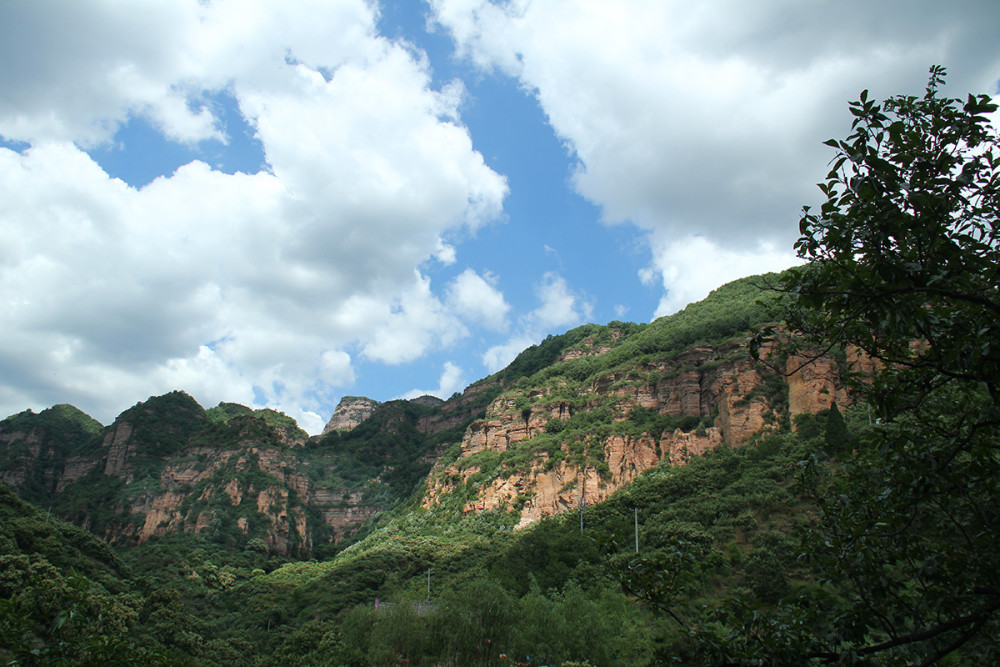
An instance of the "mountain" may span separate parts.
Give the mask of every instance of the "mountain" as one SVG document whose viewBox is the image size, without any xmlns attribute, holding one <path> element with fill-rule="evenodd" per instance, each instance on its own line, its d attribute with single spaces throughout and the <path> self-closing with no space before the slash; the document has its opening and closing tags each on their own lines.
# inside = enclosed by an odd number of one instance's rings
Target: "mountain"
<svg viewBox="0 0 1000 667">
<path fill-rule="evenodd" d="M 772 368 L 764 361 L 751 361 L 744 334 L 751 325 L 760 324 L 762 315 L 754 281 L 739 281 L 717 290 L 704 301 L 646 326 L 613 323 L 605 327 L 582 327 L 525 352 L 500 377 L 505 380 L 519 368 L 517 381 L 488 406 L 485 418 L 471 424 L 460 442 L 450 447 L 434 466 L 421 506 L 456 507 L 467 513 L 500 508 L 517 513 L 519 527 L 580 505 L 602 502 L 662 461 L 677 465 L 720 446 L 737 447 L 767 432 L 788 431 L 796 417 L 829 409 L 835 402 L 845 408 L 851 401 L 843 383 L 847 364 L 828 356 L 806 366 L 795 356 Z M 537 370 L 524 361 L 534 354 L 544 361 Z"/>
<path fill-rule="evenodd" d="M 453 664 L 474 664 L 486 641 L 483 628 L 506 628 L 505 643 L 524 652 L 544 644 L 553 660 L 649 663 L 664 641 L 681 655 L 691 635 L 661 627 L 655 613 L 635 607 L 634 599 L 664 606 L 663 571 L 686 577 L 683 593 L 669 593 L 669 603 L 699 608 L 702 599 L 750 589 L 769 605 L 784 590 L 813 595 L 812 573 L 798 561 L 787 536 L 809 503 L 789 490 L 805 445 L 823 440 L 828 417 L 852 404 L 843 378 L 853 363 L 840 351 L 803 367 L 799 358 L 750 357 L 746 332 L 767 322 L 766 295 L 751 278 L 720 287 L 702 302 L 648 324 L 584 325 L 526 349 L 507 367 L 448 400 L 377 401 L 349 396 L 338 405 L 324 434 L 310 438 L 282 413 L 226 403 L 206 410 L 183 391 L 147 399 L 104 426 L 69 405 L 18 414 L 0 422 L 0 479 L 21 497 L 44 509 L 26 512 L 62 528 L 48 542 L 79 541 L 85 529 L 102 539 L 59 562 L 117 553 L 124 570 L 87 565 L 88 576 L 133 595 L 126 651 L 159 650 L 171 661 L 213 664 L 394 664 L 399 655 L 451 655 Z M 16 536 L 0 544 L 13 558 L 36 558 L 40 543 Z M 432 595 L 438 602 L 411 618 L 398 602 Z M 24 656 L 46 636 L 36 629 L 12 640 Z M 605 631 L 581 634 L 562 620 L 582 616 Z M 423 634 L 436 623 L 454 631 L 431 641 Z M 648 560 L 631 561 L 633 539 Z M 408 626 L 416 645 L 399 639 Z"/>
<path fill-rule="evenodd" d="M 183 391 L 151 398 L 128 409 L 106 428 L 72 406 L 55 406 L 36 415 L 28 411 L 0 421 L 0 480 L 25 498 L 115 544 L 134 545 L 171 534 L 190 533 L 236 548 L 262 543 L 273 553 L 299 557 L 330 554 L 368 531 L 379 515 L 406 502 L 463 513 L 500 509 L 515 513 L 517 525 L 608 498 L 663 461 L 677 465 L 718 446 L 738 447 L 765 432 L 788 430 L 796 416 L 850 404 L 842 379 L 846 361 L 827 358 L 785 378 L 781 371 L 798 366 L 794 358 L 777 370 L 748 356 L 745 332 L 766 317 L 755 281 L 744 279 L 718 289 L 701 302 L 645 326 L 620 322 L 580 327 L 526 349 L 507 368 L 446 401 L 422 399 L 381 403 L 362 397 L 346 397 L 338 405 L 322 437 L 310 438 L 284 414 L 227 403 L 205 410 Z"/>
<path fill-rule="evenodd" d="M 0 446 L 4 455 L 0 459 L 0 482 L 19 490 L 21 496 L 32 501 L 42 503 L 93 467 L 97 451 L 95 439 L 103 428 L 101 424 L 71 405 L 56 405 L 36 415 L 29 410 L 7 418 L 0 423 Z"/>
<path fill-rule="evenodd" d="M 454 438 L 481 409 L 481 387 L 445 405 L 430 406 L 426 400 L 377 403 L 350 427 L 334 429 L 322 437 L 310 439 L 291 419 L 280 413 L 227 403 L 205 410 L 183 391 L 151 398 L 130 408 L 106 428 L 72 406 L 57 406 L 37 414 L 27 411 L 0 421 L 0 480 L 25 499 L 51 509 L 53 513 L 93 532 L 113 544 L 133 545 L 176 533 L 196 534 L 235 547 L 262 543 L 273 553 L 300 556 L 329 552 L 380 513 L 409 498 L 431 465 L 442 438 Z"/>
<path fill-rule="evenodd" d="M 363 421 L 370 417 L 380 403 L 366 397 L 352 396 L 346 396 L 341 399 L 324 429 L 323 434 L 344 430 L 350 430 L 357 426 Z"/>
</svg>

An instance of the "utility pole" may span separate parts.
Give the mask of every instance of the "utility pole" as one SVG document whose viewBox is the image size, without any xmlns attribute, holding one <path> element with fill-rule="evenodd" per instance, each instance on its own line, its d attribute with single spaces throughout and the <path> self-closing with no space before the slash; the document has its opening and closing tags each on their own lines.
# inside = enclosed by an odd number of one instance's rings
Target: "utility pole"
<svg viewBox="0 0 1000 667">
<path fill-rule="evenodd" d="M 580 516 L 579 518 L 580 522 L 580 531 L 582 535 L 584 532 L 584 512 L 585 502 L 586 480 L 587 467 L 585 466 L 583 473 L 583 480 L 581 489 L 580 504 L 579 508 Z"/>
<path fill-rule="evenodd" d="M 635 553 L 638 554 L 639 550 L 639 543 L 638 520 L 638 508 L 634 508 L 635 542 Z"/>
<path fill-rule="evenodd" d="M 428 568 L 427 573 L 427 598 L 428 604 L 431 600 L 431 568 Z"/>
</svg>

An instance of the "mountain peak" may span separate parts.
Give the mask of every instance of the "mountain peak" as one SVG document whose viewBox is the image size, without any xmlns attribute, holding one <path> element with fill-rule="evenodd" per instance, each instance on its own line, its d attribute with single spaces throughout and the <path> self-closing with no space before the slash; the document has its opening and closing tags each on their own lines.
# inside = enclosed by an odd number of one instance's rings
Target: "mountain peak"
<svg viewBox="0 0 1000 667">
<path fill-rule="evenodd" d="M 370 417 L 380 403 L 369 398 L 358 396 L 346 396 L 341 399 L 324 429 L 323 434 L 334 431 L 351 430 Z"/>
</svg>

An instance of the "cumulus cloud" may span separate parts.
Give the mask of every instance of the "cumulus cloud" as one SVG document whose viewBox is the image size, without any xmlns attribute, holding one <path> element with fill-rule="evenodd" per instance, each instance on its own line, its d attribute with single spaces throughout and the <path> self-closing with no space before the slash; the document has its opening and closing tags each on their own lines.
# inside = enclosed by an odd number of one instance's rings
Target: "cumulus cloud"
<svg viewBox="0 0 1000 667">
<path fill-rule="evenodd" d="M 501 330 L 507 325 L 507 314 L 511 308 L 500 291 L 495 287 L 496 277 L 491 275 L 481 276 L 471 269 L 467 269 L 448 286 L 448 301 L 451 307 L 466 319 L 476 322 L 489 329 Z"/>
<path fill-rule="evenodd" d="M 409 44 L 380 36 L 378 6 L 368 0 L 308 0 L 282 4 L 258 0 L 66 1 L 0 2 L 0 138 L 0 183 L 0 414 L 70 401 L 106 422 L 140 397 L 185 388 L 206 405 L 227 399 L 283 409 L 317 432 L 340 391 L 355 382 L 359 362 L 405 364 L 481 332 L 508 339 L 483 356 L 491 371 L 499 369 L 525 347 L 591 317 L 589 300 L 554 273 L 536 285 L 537 309 L 519 316 L 499 288 L 499 278 L 481 269 L 459 272 L 457 242 L 502 215 L 508 182 L 484 162 L 460 116 L 467 93 L 461 81 L 435 83 L 427 56 Z M 670 312 L 733 276 L 785 266 L 800 206 L 817 199 L 813 183 L 829 157 L 819 142 L 846 129 L 845 101 L 867 86 L 877 97 L 922 87 L 928 64 L 950 67 L 949 89 L 994 91 L 1000 62 L 992 31 L 999 9 L 991 2 L 926 3 L 918 13 L 892 3 L 830 2 L 685 3 L 667 0 L 624 0 L 617 2 L 434 0 L 431 7 L 462 53 L 484 70 L 515 78 L 537 100 L 573 162 L 571 185 L 600 208 L 608 224 L 628 222 L 644 230 L 652 259 L 643 276 L 664 290 L 656 314 Z M 205 156 L 139 187 L 110 177 L 94 156 L 142 124 L 200 157 L 217 153 L 246 129 L 260 145 L 266 165 L 255 173 L 223 173 Z M 445 366 L 438 390 L 446 393 L 463 374 L 457 364 Z M 219 100 L 233 101 L 243 122 L 234 123 Z"/>
<path fill-rule="evenodd" d="M 412 399 L 427 395 L 431 395 L 443 399 L 447 399 L 455 393 L 464 389 L 466 385 L 466 380 L 464 370 L 454 363 L 449 361 L 444 364 L 437 389 L 415 389 L 401 396 L 402 399 Z"/>
<path fill-rule="evenodd" d="M 139 7 L 114 0 L 82 4 L 45 1 L 1 4 L 0 67 L 0 136 L 29 146 L 20 152 L 0 148 L 0 320 L 0 402 L 5 412 L 71 401 L 106 422 L 137 398 L 180 387 L 208 405 L 218 400 L 262 401 L 320 429 L 333 389 L 354 382 L 352 348 L 371 358 L 399 364 L 467 334 L 463 317 L 477 316 L 491 327 L 501 321 L 463 301 L 479 276 L 466 276 L 454 287 L 455 308 L 442 303 L 419 268 L 428 261 L 455 262 L 454 249 L 442 241 L 450 230 L 473 230 L 502 214 L 507 182 L 485 164 L 459 119 L 462 85 L 433 89 L 427 60 L 407 45 L 378 36 L 376 9 L 368 1 L 308 2 L 283 7 L 267 2 L 152 2 Z M 174 142 L 229 141 L 210 98 L 220 93 L 231 96 L 264 149 L 266 172 L 225 174 L 197 160 L 139 189 L 108 176 L 85 150 L 111 140 L 124 122 L 141 117 Z M 503 310 L 503 295 L 479 286 L 486 303 Z"/>
<path fill-rule="evenodd" d="M 142 113 L 156 122 L 170 137 L 192 141 L 221 136 L 209 111 L 188 104 L 185 84 L 193 63 L 187 62 L 190 40 L 177 38 L 190 35 L 198 22 L 199 8 L 193 3 L 152 2 L 141 8 L 121 2 L 75 3 L 42 0 L 29 3 L 4 3 L 0 10 L 0 62 L 7 63 L 0 73 L 0 85 L 6 91 L 0 103 L 0 135 L 25 141 L 60 140 L 92 145 L 109 139 L 130 113 Z"/>
<path fill-rule="evenodd" d="M 461 54 L 483 69 L 516 77 L 535 97 L 577 164 L 572 177 L 576 191 L 600 206 L 607 223 L 632 222 L 648 232 L 655 262 L 649 269 L 660 274 L 668 291 L 659 309 L 678 307 L 680 298 L 697 298 L 738 267 L 780 265 L 778 254 L 757 247 L 791 248 L 800 206 L 817 200 L 814 185 L 830 156 L 821 141 L 845 134 L 849 121 L 845 103 L 865 87 L 880 97 L 907 91 L 921 93 L 930 64 L 948 65 L 952 91 L 996 91 L 1000 61 L 992 28 L 1000 22 L 1000 6 L 993 2 L 923 3 L 918 12 L 899 2 L 741 2 L 690 3 L 677 0 L 626 0 L 618 2 L 563 0 L 431 0 L 437 22 L 450 32 Z M 703 263 L 680 255 L 684 248 L 707 248 L 716 248 L 714 259 Z M 688 241 L 695 234 L 704 240 L 693 245 Z M 716 272 L 722 257 L 728 270 Z M 688 276 L 677 274 L 681 263 Z"/>
<path fill-rule="evenodd" d="M 490 347 L 482 356 L 484 366 L 492 373 L 504 368 L 522 351 L 528 347 L 541 341 L 545 335 L 554 331 L 562 332 L 562 330 L 581 324 L 591 317 L 593 307 L 584 296 L 574 291 L 560 275 L 550 272 L 545 274 L 535 288 L 535 294 L 540 303 L 535 309 L 520 318 L 515 333 L 503 343 Z"/>
<path fill-rule="evenodd" d="M 592 307 L 577 294 L 573 292 L 565 280 L 556 273 L 549 272 L 544 275 L 536 290 L 537 295 L 541 302 L 540 306 L 528 316 L 529 321 L 545 329 L 553 329 L 571 326 L 578 323 L 582 320 L 590 317 Z"/>
<path fill-rule="evenodd" d="M 644 272 L 644 279 L 648 282 L 654 281 L 657 275 L 661 279 L 664 291 L 653 318 L 674 313 L 690 303 L 701 299 L 717 286 L 741 277 L 782 270 L 798 262 L 792 251 L 779 249 L 770 243 L 761 242 L 748 249 L 736 250 L 717 244 L 702 236 L 691 236 L 675 240 L 670 239 L 654 244 L 654 263 L 658 270 Z"/>
<path fill-rule="evenodd" d="M 391 364 L 398 364 L 414 360 L 436 344 L 446 345 L 468 334 L 468 330 L 457 316 L 445 307 L 432 292 L 430 279 L 418 274 L 414 283 L 399 299 L 386 305 L 379 325 L 364 345 L 364 354 L 371 359 Z"/>
</svg>

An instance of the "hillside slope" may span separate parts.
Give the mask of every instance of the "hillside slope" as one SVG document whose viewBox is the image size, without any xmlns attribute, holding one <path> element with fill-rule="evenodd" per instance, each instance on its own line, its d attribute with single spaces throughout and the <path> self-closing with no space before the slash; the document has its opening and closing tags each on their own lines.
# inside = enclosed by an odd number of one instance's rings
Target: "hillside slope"
<svg viewBox="0 0 1000 667">
<path fill-rule="evenodd" d="M 847 361 L 825 357 L 793 373 L 801 364 L 799 359 L 776 360 L 752 361 L 745 339 L 749 327 L 761 324 L 765 316 L 755 279 L 744 279 L 719 288 L 703 301 L 645 326 L 614 322 L 606 327 L 582 327 L 524 353 L 499 377 L 514 383 L 488 406 L 485 418 L 471 424 L 460 444 L 452 446 L 434 467 L 422 505 L 458 508 L 465 513 L 499 508 L 518 513 L 519 526 L 585 504 L 599 503 L 635 480 L 640 474 L 664 461 L 677 464 L 720 446 L 737 447 L 767 432 L 787 431 L 797 415 L 825 411 L 836 402 L 842 409 L 851 403 L 844 382 Z"/>
<path fill-rule="evenodd" d="M 607 498 L 662 461 L 678 464 L 718 446 L 737 447 L 766 432 L 787 431 L 796 415 L 850 404 L 842 380 L 846 362 L 828 358 L 786 378 L 778 369 L 750 360 L 745 341 L 747 331 L 767 317 L 757 279 L 742 279 L 718 289 L 703 301 L 647 325 L 617 322 L 580 327 L 526 349 L 507 368 L 446 401 L 392 401 L 381 404 L 355 396 L 342 404 L 324 435 L 310 439 L 284 414 L 225 403 L 206 411 L 185 393 L 175 392 L 138 403 L 105 428 L 71 406 L 56 406 L 37 415 L 27 411 L 0 422 L 0 479 L 25 498 L 115 544 L 133 545 L 169 535 L 192 534 L 235 549 L 255 548 L 294 557 L 326 556 L 368 532 L 383 513 L 411 502 L 463 514 L 497 509 L 514 512 L 517 525 Z"/>
<path fill-rule="evenodd" d="M 446 409 L 434 409 L 411 402 L 397 401 L 383 404 L 360 428 L 310 439 L 291 419 L 279 413 L 226 403 L 207 411 L 181 391 L 137 403 L 105 428 L 71 406 L 57 406 L 36 415 L 28 411 L 0 421 L 0 479 L 19 495 L 117 545 L 133 545 L 170 534 L 192 534 L 235 549 L 253 548 L 302 557 L 331 550 L 383 511 L 407 499 L 430 468 L 438 437 L 463 428 L 476 402 L 456 400 Z"/>
</svg>

